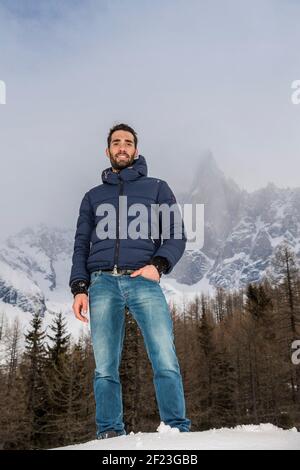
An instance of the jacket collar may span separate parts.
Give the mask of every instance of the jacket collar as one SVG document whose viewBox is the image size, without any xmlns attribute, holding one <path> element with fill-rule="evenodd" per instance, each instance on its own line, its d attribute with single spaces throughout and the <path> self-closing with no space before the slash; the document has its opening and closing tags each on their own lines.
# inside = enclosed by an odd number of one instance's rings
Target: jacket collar
<svg viewBox="0 0 300 470">
<path fill-rule="evenodd" d="M 132 166 L 124 168 L 118 173 L 112 172 L 112 166 L 102 171 L 102 179 L 103 183 L 114 184 L 119 184 L 120 180 L 127 181 L 132 181 L 137 179 L 143 176 L 147 176 L 148 171 L 147 168 L 147 164 L 144 156 L 140 155 L 133 161 Z"/>
</svg>

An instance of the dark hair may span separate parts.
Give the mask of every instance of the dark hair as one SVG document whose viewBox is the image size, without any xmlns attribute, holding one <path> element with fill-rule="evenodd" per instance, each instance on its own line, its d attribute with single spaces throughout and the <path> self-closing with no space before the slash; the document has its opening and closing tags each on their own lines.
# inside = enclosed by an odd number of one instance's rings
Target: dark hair
<svg viewBox="0 0 300 470">
<path fill-rule="evenodd" d="M 135 149 L 137 146 L 138 141 L 137 134 L 133 128 L 126 124 L 122 123 L 116 125 L 110 129 L 107 139 L 108 148 L 110 147 L 111 139 L 113 132 L 120 130 L 123 130 L 129 132 L 133 135 L 134 139 Z"/>
</svg>

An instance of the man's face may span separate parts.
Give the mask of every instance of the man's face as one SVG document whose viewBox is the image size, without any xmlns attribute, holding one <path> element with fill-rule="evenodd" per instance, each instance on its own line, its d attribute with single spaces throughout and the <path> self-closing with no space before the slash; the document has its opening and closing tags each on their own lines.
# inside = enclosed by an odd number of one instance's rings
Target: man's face
<svg viewBox="0 0 300 470">
<path fill-rule="evenodd" d="M 110 160 L 111 165 L 114 169 L 119 170 L 126 167 L 131 166 L 134 160 L 134 157 L 138 155 L 138 150 L 139 149 L 135 148 L 134 139 L 133 135 L 129 131 L 120 130 L 113 132 L 109 148 L 106 149 L 106 154 Z"/>
</svg>

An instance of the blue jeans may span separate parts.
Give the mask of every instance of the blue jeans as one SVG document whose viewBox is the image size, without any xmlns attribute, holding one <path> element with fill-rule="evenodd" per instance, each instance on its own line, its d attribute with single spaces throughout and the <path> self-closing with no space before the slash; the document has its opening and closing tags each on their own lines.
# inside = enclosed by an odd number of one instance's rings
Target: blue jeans
<svg viewBox="0 0 300 470">
<path fill-rule="evenodd" d="M 109 430 L 114 430 L 118 432 L 126 432 L 124 427 L 123 416 L 122 389 L 120 381 L 119 372 L 125 329 L 125 309 L 126 305 L 136 321 L 142 333 L 148 356 L 152 365 L 153 373 L 153 379 L 161 421 L 172 427 L 177 427 L 181 431 L 186 432 L 190 430 L 191 421 L 185 417 L 185 403 L 182 379 L 174 345 L 173 326 L 172 319 L 168 305 L 159 282 L 147 279 L 140 275 L 132 278 L 130 275 L 114 276 L 110 273 L 99 270 L 91 273 L 91 281 L 89 289 L 89 302 L 91 333 L 96 367 L 94 377 L 94 390 L 96 405 L 96 414 L 97 436 L 102 432 Z"/>
</svg>

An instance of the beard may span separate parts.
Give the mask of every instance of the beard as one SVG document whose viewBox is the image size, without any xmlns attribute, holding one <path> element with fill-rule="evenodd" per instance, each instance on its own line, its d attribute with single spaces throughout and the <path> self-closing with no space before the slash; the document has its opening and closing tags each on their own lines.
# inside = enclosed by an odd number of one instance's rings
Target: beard
<svg viewBox="0 0 300 470">
<path fill-rule="evenodd" d="M 132 155 L 126 154 L 128 153 L 116 154 L 114 157 L 109 151 L 111 166 L 116 170 L 120 170 L 129 166 L 131 166 L 134 160 L 134 154 Z M 124 155 L 124 157 L 120 157 L 120 155 Z"/>
</svg>

